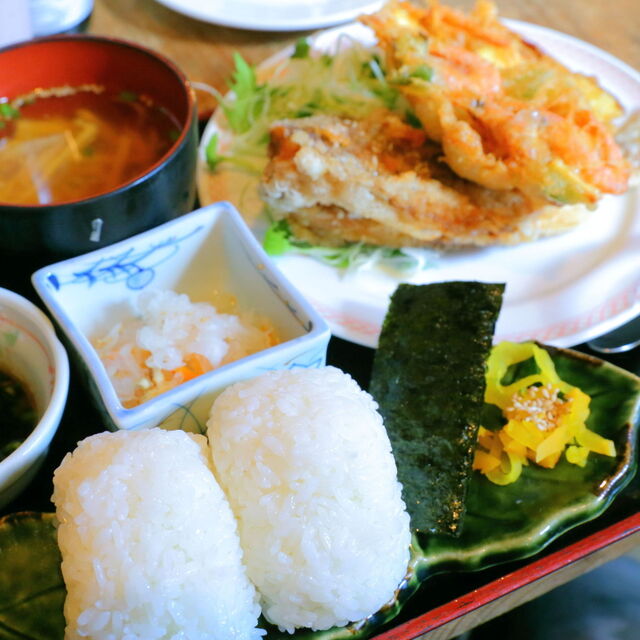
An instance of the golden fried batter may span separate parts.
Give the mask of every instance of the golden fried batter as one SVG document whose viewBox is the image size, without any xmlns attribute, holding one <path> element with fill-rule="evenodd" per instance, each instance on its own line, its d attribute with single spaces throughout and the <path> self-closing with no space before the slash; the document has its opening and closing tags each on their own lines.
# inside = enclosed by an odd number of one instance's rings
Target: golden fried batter
<svg viewBox="0 0 640 640">
<path fill-rule="evenodd" d="M 411 104 L 429 137 L 441 143 L 445 161 L 460 176 L 491 189 L 519 191 L 555 203 L 596 203 L 603 193 L 623 193 L 627 187 L 630 168 L 613 137 L 610 122 L 622 113 L 620 105 L 591 78 L 572 72 L 522 39 L 498 21 L 494 4 L 480 0 L 469 15 L 432 1 L 424 8 L 400 1 L 392 1 L 376 14 L 361 17 L 361 21 L 373 29 L 385 54 L 387 71 L 399 89 Z"/>
<path fill-rule="evenodd" d="M 335 245 L 358 241 L 387 246 L 477 245 L 511 244 L 565 231 L 580 222 L 586 213 L 586 207 L 543 205 L 515 190 L 490 190 L 456 176 L 440 159 L 441 147 L 427 139 L 425 133 L 406 124 L 397 116 L 386 111 L 380 111 L 361 121 L 322 115 L 273 123 L 271 131 L 270 160 L 261 183 L 261 197 L 279 217 L 286 217 L 297 237 L 316 244 Z"/>
</svg>

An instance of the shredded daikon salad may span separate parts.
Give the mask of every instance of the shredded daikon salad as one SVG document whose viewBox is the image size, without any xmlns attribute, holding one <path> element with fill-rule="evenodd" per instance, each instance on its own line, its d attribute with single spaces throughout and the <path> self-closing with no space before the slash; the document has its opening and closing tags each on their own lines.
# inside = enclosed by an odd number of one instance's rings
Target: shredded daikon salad
<svg viewBox="0 0 640 640">
<path fill-rule="evenodd" d="M 502 342 L 495 346 L 487 363 L 485 402 L 499 406 L 507 423 L 496 432 L 480 426 L 473 467 L 495 484 L 502 485 L 513 483 L 520 477 L 523 466 L 531 462 L 546 468 L 554 468 L 563 454 L 568 462 L 584 467 L 591 452 L 609 456 L 616 456 L 614 443 L 587 428 L 586 423 L 589 413 L 590 397 L 582 391 L 560 379 L 549 353 L 533 343 L 520 343 Z M 505 385 L 501 384 L 509 367 L 534 358 L 538 371 Z"/>
<path fill-rule="evenodd" d="M 94 345 L 124 407 L 132 408 L 199 375 L 272 346 L 279 342 L 275 329 L 267 319 L 251 313 L 221 313 L 212 305 L 204 302 L 192 303 L 187 295 L 167 290 L 150 290 L 141 293 L 133 303 L 132 316 L 117 324 L 105 335 L 93 340 Z M 231 306 L 226 299 L 223 304 Z"/>
<path fill-rule="evenodd" d="M 270 127 L 274 121 L 289 118 L 301 118 L 321 113 L 360 119 L 382 106 L 406 116 L 409 108 L 397 89 L 388 82 L 382 65 L 380 53 L 374 48 L 368 47 L 345 35 L 338 39 L 333 53 L 319 52 L 304 38 L 298 41 L 291 56 L 267 71 L 268 80 L 261 82 L 255 68 L 249 64 L 238 54 L 234 55 L 235 69 L 229 87 L 231 92 L 225 96 L 214 90 L 224 114 L 224 125 L 234 134 L 225 144 L 225 153 L 219 154 L 218 135 L 212 136 L 207 145 L 206 158 L 210 168 L 214 169 L 221 161 L 235 164 L 260 175 L 265 161 Z"/>
<path fill-rule="evenodd" d="M 316 50 L 304 37 L 297 41 L 292 54 L 264 74 L 260 74 L 238 54 L 234 55 L 235 69 L 229 84 L 230 91 L 226 96 L 209 87 L 218 99 L 223 115 L 220 132 L 212 134 L 206 145 L 205 156 L 208 167 L 214 172 L 221 164 L 260 177 L 266 164 L 271 124 L 280 119 L 302 118 L 316 114 L 328 114 L 356 119 L 360 119 L 382 107 L 397 113 L 418 127 L 418 120 L 396 87 L 388 81 L 381 54 L 376 47 L 365 45 L 346 35 L 341 35 L 330 53 Z M 290 251 L 310 256 L 342 270 L 353 270 L 374 265 L 406 275 L 432 266 L 436 253 L 423 250 L 395 249 L 368 245 L 364 243 L 351 243 L 341 247 L 321 247 L 294 239 L 284 221 L 274 220 L 269 211 L 264 211 L 271 224 L 264 241 L 264 249 L 273 256 Z M 268 79 L 261 81 L 261 75 L 268 75 Z"/>
</svg>

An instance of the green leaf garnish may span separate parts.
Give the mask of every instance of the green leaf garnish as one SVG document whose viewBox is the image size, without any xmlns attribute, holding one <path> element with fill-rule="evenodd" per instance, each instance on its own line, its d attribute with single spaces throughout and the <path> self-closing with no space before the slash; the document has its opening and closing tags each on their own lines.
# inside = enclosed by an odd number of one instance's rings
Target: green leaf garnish
<svg viewBox="0 0 640 640">
<path fill-rule="evenodd" d="M 268 92 L 266 85 L 258 83 L 254 67 L 250 65 L 236 52 L 234 56 L 235 69 L 230 86 L 234 96 L 233 101 L 222 105 L 225 114 L 230 127 L 235 133 L 245 133 L 252 125 L 255 117 L 261 109 Z"/>
<path fill-rule="evenodd" d="M 279 220 L 272 223 L 265 234 L 263 241 L 263 247 L 268 254 L 274 256 L 281 256 L 286 253 L 295 253 L 310 256 L 328 265 L 343 271 L 353 271 L 368 266 L 375 265 L 385 270 L 406 275 L 429 266 L 433 263 L 426 252 L 416 255 L 401 249 L 383 247 L 361 243 L 349 243 L 339 247 L 330 247 L 314 245 L 295 239 L 289 225 L 286 220 Z"/>
<path fill-rule="evenodd" d="M 207 164 L 208 168 L 213 171 L 217 168 L 218 164 L 225 158 L 218 154 L 218 134 L 216 133 L 211 136 L 211 137 L 205 148 L 205 157 Z"/>
<path fill-rule="evenodd" d="M 0 129 L 7 127 L 7 121 L 14 119 L 20 116 L 20 112 L 18 108 L 15 107 L 8 102 L 2 102 L 0 105 Z"/>
<path fill-rule="evenodd" d="M 421 79 L 427 81 L 431 81 L 433 74 L 433 70 L 429 67 L 425 65 L 420 65 L 412 70 L 408 77 L 413 78 Z"/>
<path fill-rule="evenodd" d="M 412 110 L 407 110 L 404 117 L 407 124 L 416 129 L 420 129 L 423 127 L 421 122 Z"/>
<path fill-rule="evenodd" d="M 261 172 L 259 168 L 250 161 L 238 156 L 231 156 L 220 154 L 218 151 L 219 138 L 217 132 L 211 136 L 205 148 L 205 160 L 210 171 L 215 171 L 218 167 L 220 163 L 224 162 L 229 163 L 252 174 L 259 175 Z"/>
<path fill-rule="evenodd" d="M 364 69 L 369 72 L 371 78 L 375 78 L 381 82 L 386 82 L 386 74 L 383 68 L 382 62 L 380 58 L 376 53 L 371 58 L 364 63 Z"/>
<path fill-rule="evenodd" d="M 138 93 L 128 90 L 123 90 L 118 95 L 119 99 L 124 102 L 134 102 L 138 100 Z"/>
<path fill-rule="evenodd" d="M 384 106 L 390 110 L 393 110 L 395 106 L 400 95 L 398 91 L 394 88 L 389 86 L 374 90 L 374 94 L 379 97 L 384 104 Z"/>
<path fill-rule="evenodd" d="M 291 236 L 291 232 L 289 226 L 285 220 L 280 220 L 272 224 L 266 231 L 263 241 L 263 246 L 265 250 L 269 255 L 276 256 L 282 255 L 291 250 L 292 246 L 289 240 Z"/>
<path fill-rule="evenodd" d="M 322 65 L 328 68 L 331 67 L 334 61 L 334 56 L 333 56 L 329 54 L 325 53 L 320 58 Z"/>
<path fill-rule="evenodd" d="M 346 38 L 344 47 L 340 41 L 335 52 L 322 54 L 310 48 L 307 56 L 292 60 L 288 58 L 276 64 L 275 68 L 265 71 L 271 74 L 264 83 L 260 82 L 255 67 L 249 64 L 238 54 L 234 55 L 235 67 L 229 86 L 231 90 L 227 95 L 218 95 L 222 115 L 220 126 L 231 135 L 221 134 L 221 140 L 212 143 L 213 147 L 208 156 L 209 168 L 219 170 L 221 162 L 258 175 L 264 170 L 271 125 L 277 120 L 307 117 L 320 113 L 357 120 L 366 117 L 374 111 L 384 107 L 401 116 L 410 107 L 386 71 L 379 52 Z M 297 45 L 297 55 L 302 56 L 306 48 L 303 38 Z"/>
<path fill-rule="evenodd" d="M 400 95 L 399 91 L 388 83 L 387 78 L 378 56 L 374 55 L 367 63 L 366 67 L 372 77 L 379 85 L 373 89 L 373 94 L 380 98 L 386 107 L 391 110 L 394 108 Z"/>
<path fill-rule="evenodd" d="M 310 45 L 307 39 L 302 37 L 296 41 L 293 54 L 291 56 L 292 59 L 303 59 L 309 56 L 310 49 Z"/>
<path fill-rule="evenodd" d="M 321 105 L 315 101 L 311 100 L 301 107 L 294 115 L 295 118 L 301 118 L 308 117 L 316 113 L 321 110 Z"/>
<path fill-rule="evenodd" d="M 0 115 L 6 118 L 17 118 L 20 114 L 19 110 L 8 102 L 0 103 Z"/>
</svg>

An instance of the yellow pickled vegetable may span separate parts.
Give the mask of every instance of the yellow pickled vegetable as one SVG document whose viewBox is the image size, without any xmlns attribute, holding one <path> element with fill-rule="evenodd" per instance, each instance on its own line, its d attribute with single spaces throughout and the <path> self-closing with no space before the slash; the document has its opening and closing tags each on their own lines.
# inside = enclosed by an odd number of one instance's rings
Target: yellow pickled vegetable
<svg viewBox="0 0 640 640">
<path fill-rule="evenodd" d="M 566 461 L 585 467 L 590 452 L 611 456 L 615 455 L 614 443 L 588 429 L 585 424 L 589 414 L 590 396 L 560 379 L 549 353 L 534 343 L 520 343 L 502 342 L 494 347 L 487 363 L 485 402 L 499 406 L 507 422 L 501 429 L 496 431 L 480 428 L 473 466 L 495 484 L 506 485 L 516 481 L 529 461 L 546 468 L 553 468 L 564 453 Z M 506 385 L 501 383 L 510 366 L 534 358 L 538 371 Z"/>
</svg>

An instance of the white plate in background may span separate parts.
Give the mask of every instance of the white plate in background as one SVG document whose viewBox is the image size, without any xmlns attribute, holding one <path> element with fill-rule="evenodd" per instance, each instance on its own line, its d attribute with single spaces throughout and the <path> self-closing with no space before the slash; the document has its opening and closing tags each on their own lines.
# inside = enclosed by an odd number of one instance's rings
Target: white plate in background
<svg viewBox="0 0 640 640">
<path fill-rule="evenodd" d="M 244 29 L 264 31 L 290 31 L 323 28 L 352 20 L 359 15 L 376 11 L 384 4 L 384 0 L 156 0 L 161 4 L 175 11 L 199 20 L 220 25 Z"/>
</svg>

